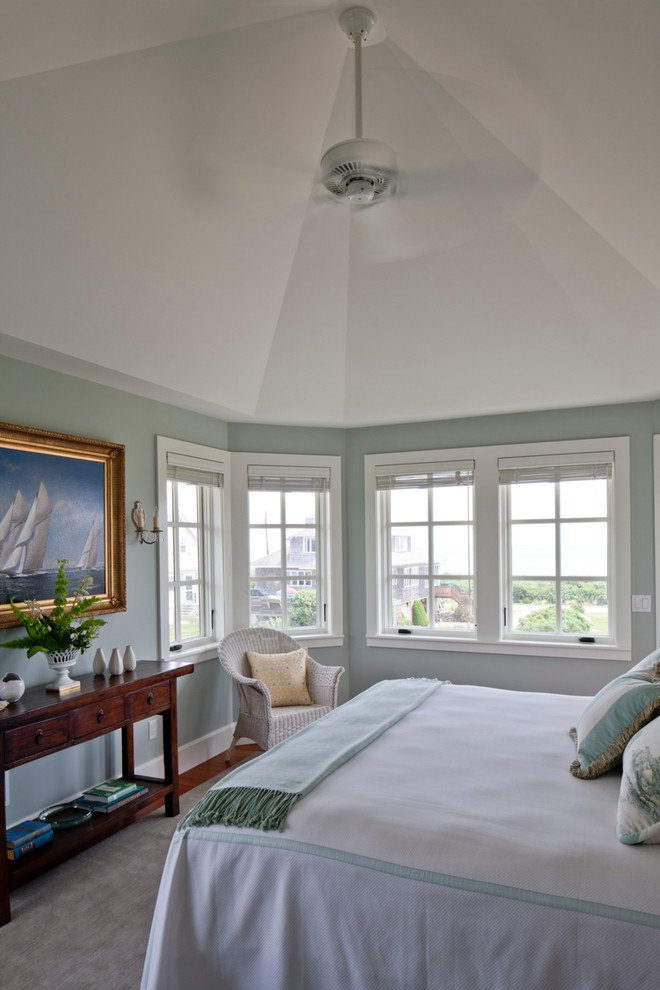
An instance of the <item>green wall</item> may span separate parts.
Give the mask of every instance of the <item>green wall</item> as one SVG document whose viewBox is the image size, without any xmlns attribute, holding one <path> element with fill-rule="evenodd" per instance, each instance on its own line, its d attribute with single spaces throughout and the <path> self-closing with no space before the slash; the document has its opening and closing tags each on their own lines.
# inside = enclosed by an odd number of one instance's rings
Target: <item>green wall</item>
<svg viewBox="0 0 660 990">
<path fill-rule="evenodd" d="M 566 659 L 482 654 L 369 647 L 365 644 L 366 629 L 364 523 L 364 454 L 618 436 L 630 436 L 631 485 L 632 594 L 654 594 L 653 497 L 653 435 L 660 423 L 660 402 L 651 402 L 451 420 L 351 430 L 347 434 L 348 561 L 350 608 L 351 692 L 359 692 L 377 679 L 411 675 L 446 678 L 458 683 L 473 683 L 509 689 L 592 695 L 609 680 L 628 669 L 619 662 L 590 659 Z M 632 643 L 633 657 L 638 660 L 655 648 L 655 613 L 633 613 Z"/>
<path fill-rule="evenodd" d="M 0 362 L 0 421 L 117 442 L 126 445 L 126 508 L 140 498 L 148 508 L 156 496 L 155 436 L 159 434 L 231 450 L 342 455 L 343 461 L 343 568 L 346 647 L 325 648 L 318 657 L 325 663 L 340 663 L 348 668 L 341 688 L 344 698 L 383 678 L 415 675 L 436 676 L 462 683 L 479 683 L 503 688 L 591 694 L 623 669 L 621 663 L 598 660 L 579 660 L 367 647 L 365 641 L 365 586 L 364 455 L 369 453 L 623 435 L 631 438 L 632 533 L 632 592 L 654 594 L 653 497 L 652 437 L 660 431 L 660 401 L 348 430 L 229 423 L 12 359 L 2 358 Z M 117 734 L 97 743 L 89 743 L 10 772 L 10 822 L 73 794 L 116 769 Z M 113 646 L 133 645 L 140 659 L 157 657 L 157 561 L 155 549 L 136 544 L 131 524 L 127 523 L 127 612 L 110 616 L 98 642 L 108 654 Z M 233 717 L 233 686 L 216 661 L 199 662 L 193 675 L 179 681 L 179 744 L 183 747 L 230 723 Z M 28 660 L 21 651 L 0 652 L 0 675 L 15 670 L 31 685 L 51 679 L 43 659 Z M 655 647 L 655 613 L 633 614 L 633 658 L 639 659 Z M 136 733 L 137 762 L 157 756 L 159 745 Z M 81 659 L 73 674 L 91 669 L 92 650 Z M 0 642 L 13 637 L 15 630 L 0 631 Z"/>
<path fill-rule="evenodd" d="M 229 440 L 227 423 L 15 360 L 0 357 L 0 421 L 121 443 L 126 447 L 126 509 L 138 498 L 149 508 L 157 501 L 155 439 L 158 434 L 225 448 Z M 10 771 L 9 822 L 76 793 L 114 771 L 118 742 L 116 733 L 97 743 L 89 743 Z M 109 616 L 97 642 L 109 659 L 111 647 L 132 644 L 139 659 L 157 659 L 158 652 L 157 573 L 157 548 L 137 544 L 127 515 L 126 549 L 127 611 Z M 230 679 L 215 661 L 198 664 L 194 674 L 179 681 L 179 739 L 182 746 L 232 721 L 232 696 Z M 3 650 L 0 654 L 0 677 L 10 670 L 19 674 L 29 687 L 52 679 L 43 656 L 27 659 L 24 652 Z M 136 732 L 136 759 L 139 764 L 160 754 L 160 740 L 148 743 L 143 722 Z M 79 659 L 72 676 L 92 670 L 93 648 Z M 16 629 L 0 630 L 0 641 L 6 641 L 18 634 Z"/>
</svg>

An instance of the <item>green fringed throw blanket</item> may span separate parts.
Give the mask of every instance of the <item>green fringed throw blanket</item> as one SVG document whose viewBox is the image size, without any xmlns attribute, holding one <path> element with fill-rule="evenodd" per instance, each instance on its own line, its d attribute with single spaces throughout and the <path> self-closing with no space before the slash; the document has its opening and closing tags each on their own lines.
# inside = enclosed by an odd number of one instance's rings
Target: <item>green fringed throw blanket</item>
<svg viewBox="0 0 660 990">
<path fill-rule="evenodd" d="M 440 686 L 440 681 L 418 678 L 381 681 L 316 722 L 310 724 L 247 765 L 238 767 L 211 788 L 178 826 L 178 831 L 190 827 L 217 824 L 282 831 L 288 814 L 293 806 L 327 776 L 421 703 Z"/>
</svg>

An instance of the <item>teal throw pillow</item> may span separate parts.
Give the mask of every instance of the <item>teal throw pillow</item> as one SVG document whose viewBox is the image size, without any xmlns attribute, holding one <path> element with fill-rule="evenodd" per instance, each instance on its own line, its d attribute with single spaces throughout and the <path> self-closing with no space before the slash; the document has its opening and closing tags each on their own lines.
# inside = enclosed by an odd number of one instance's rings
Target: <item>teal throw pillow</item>
<svg viewBox="0 0 660 990">
<path fill-rule="evenodd" d="M 577 758 L 569 767 L 574 776 L 584 779 L 593 779 L 619 764 L 627 744 L 637 732 L 660 712 L 660 650 L 648 656 L 628 672 L 618 677 L 602 688 L 589 704 L 578 722 L 576 729 L 571 730 L 576 742 Z"/>
</svg>

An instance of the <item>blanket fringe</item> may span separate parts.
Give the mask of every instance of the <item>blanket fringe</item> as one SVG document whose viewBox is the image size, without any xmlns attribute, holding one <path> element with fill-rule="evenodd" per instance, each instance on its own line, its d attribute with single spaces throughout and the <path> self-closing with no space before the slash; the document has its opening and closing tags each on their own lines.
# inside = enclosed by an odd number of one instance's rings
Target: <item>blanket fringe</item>
<svg viewBox="0 0 660 990">
<path fill-rule="evenodd" d="M 229 787 L 224 789 L 211 789 L 178 825 L 177 831 L 190 827 L 204 827 L 214 824 L 282 831 L 291 809 L 303 795 L 261 788 L 241 787 Z"/>
</svg>

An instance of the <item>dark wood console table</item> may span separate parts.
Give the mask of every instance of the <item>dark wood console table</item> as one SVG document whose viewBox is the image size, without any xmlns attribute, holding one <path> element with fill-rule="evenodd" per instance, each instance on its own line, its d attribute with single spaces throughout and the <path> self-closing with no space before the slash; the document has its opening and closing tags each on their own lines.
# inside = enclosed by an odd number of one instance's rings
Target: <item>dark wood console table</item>
<svg viewBox="0 0 660 990">
<path fill-rule="evenodd" d="M 15 861 L 8 860 L 3 842 L 0 858 L 0 926 L 10 922 L 10 893 L 45 871 L 100 841 L 163 804 L 167 817 L 179 814 L 176 686 L 178 677 L 194 672 L 193 664 L 140 661 L 135 671 L 113 676 L 81 675 L 81 690 L 56 699 L 41 686 L 28 689 L 20 700 L 0 712 L 0 836 L 4 837 L 6 829 L 5 793 L 5 771 L 120 729 L 122 742 L 122 777 L 136 780 L 148 788 L 147 794 L 111 813 L 94 815 L 86 822 L 67 830 L 55 830 L 54 841 Z M 161 716 L 163 733 L 164 776 L 162 780 L 135 776 L 133 724 L 153 715 Z"/>
</svg>

